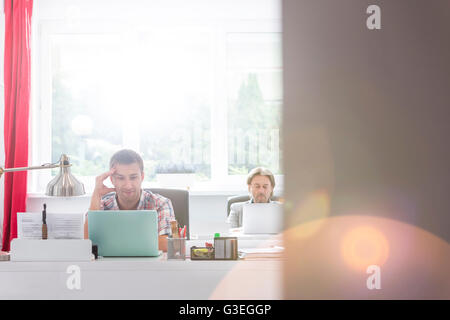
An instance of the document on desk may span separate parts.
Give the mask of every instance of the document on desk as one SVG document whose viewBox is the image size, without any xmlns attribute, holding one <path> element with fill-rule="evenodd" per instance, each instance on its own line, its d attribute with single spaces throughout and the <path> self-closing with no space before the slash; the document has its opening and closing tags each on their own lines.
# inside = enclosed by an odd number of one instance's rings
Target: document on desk
<svg viewBox="0 0 450 320">
<path fill-rule="evenodd" d="M 279 259 L 283 257 L 284 251 L 284 247 L 276 246 L 272 246 L 274 247 L 262 248 L 254 248 L 240 249 L 239 251 L 239 255 L 241 259 L 251 260 L 255 260 L 271 258 Z"/>
<path fill-rule="evenodd" d="M 46 220 L 48 231 L 48 239 L 84 239 L 83 214 L 48 213 L 46 214 Z M 42 213 L 20 212 L 17 215 L 18 239 L 42 239 Z"/>
</svg>

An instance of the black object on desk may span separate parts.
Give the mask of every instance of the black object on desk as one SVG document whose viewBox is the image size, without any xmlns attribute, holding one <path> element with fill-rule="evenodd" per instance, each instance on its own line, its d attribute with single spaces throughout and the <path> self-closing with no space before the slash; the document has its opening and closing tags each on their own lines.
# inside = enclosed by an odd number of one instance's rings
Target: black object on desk
<svg viewBox="0 0 450 320">
<path fill-rule="evenodd" d="M 92 254 L 94 254 L 95 259 L 98 259 L 98 246 L 96 245 L 92 245 Z"/>
<path fill-rule="evenodd" d="M 44 202 L 43 206 L 42 217 L 42 239 L 47 239 L 48 235 L 48 231 L 46 221 L 46 205 Z"/>
</svg>

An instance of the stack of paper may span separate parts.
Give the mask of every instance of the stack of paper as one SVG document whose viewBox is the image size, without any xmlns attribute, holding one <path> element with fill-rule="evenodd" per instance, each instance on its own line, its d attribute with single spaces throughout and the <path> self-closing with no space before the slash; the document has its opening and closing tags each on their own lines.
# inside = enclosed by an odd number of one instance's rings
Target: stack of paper
<svg viewBox="0 0 450 320">
<path fill-rule="evenodd" d="M 55 213 L 47 213 L 47 217 L 46 221 L 48 228 L 48 239 L 84 239 L 84 233 L 83 214 Z M 18 239 L 42 239 L 42 213 L 18 212 L 17 215 L 17 223 Z"/>
<path fill-rule="evenodd" d="M 261 248 L 254 248 L 240 249 L 239 252 L 239 256 L 241 259 L 250 260 L 258 260 L 275 259 L 279 259 L 283 258 L 284 247 L 274 246 L 275 247 Z"/>
</svg>

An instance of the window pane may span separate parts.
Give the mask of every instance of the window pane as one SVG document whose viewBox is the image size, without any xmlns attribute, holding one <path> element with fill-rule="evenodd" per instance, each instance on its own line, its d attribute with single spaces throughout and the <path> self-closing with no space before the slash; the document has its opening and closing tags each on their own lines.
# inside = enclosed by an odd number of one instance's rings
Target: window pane
<svg viewBox="0 0 450 320">
<path fill-rule="evenodd" d="M 210 124 L 212 64 L 210 38 L 209 34 L 154 30 L 150 32 L 125 35 L 58 35 L 52 42 L 52 83 L 53 91 L 52 114 L 52 157 L 55 162 L 63 152 L 68 154 L 74 164 L 73 169 L 74 173 L 82 176 L 97 175 L 107 169 L 111 154 L 121 148 L 131 148 L 141 153 L 145 162 L 146 180 L 154 179 L 156 168 L 181 171 L 193 170 L 202 178 L 210 178 Z"/>
<path fill-rule="evenodd" d="M 192 34 L 166 33 L 155 42 L 150 42 L 145 51 L 149 59 L 145 68 L 149 80 L 143 89 L 151 93 L 151 99 L 144 99 L 144 105 L 145 114 L 140 120 L 140 148 L 148 162 L 147 167 L 152 168 L 150 175 L 154 176 L 157 172 L 178 172 L 182 173 L 194 171 L 199 179 L 209 179 L 211 174 L 210 163 L 210 115 L 213 87 L 213 68 L 211 43 L 209 34 Z"/>
<path fill-rule="evenodd" d="M 282 60 L 281 41 L 282 37 L 281 33 L 229 33 L 227 37 L 227 65 L 231 68 L 282 68 Z"/>
<path fill-rule="evenodd" d="M 228 108 L 228 174 L 247 174 L 249 170 L 257 166 L 264 166 L 268 168 L 275 174 L 280 174 L 281 153 L 280 134 L 282 94 L 281 45 L 281 35 L 277 33 L 254 34 L 249 33 L 245 34 L 233 34 L 227 38 Z"/>
<path fill-rule="evenodd" d="M 108 98 L 108 92 L 114 93 L 118 84 L 111 86 L 115 77 L 114 67 L 121 58 L 120 53 L 117 49 L 119 42 L 118 37 L 103 35 L 70 35 L 70 36 L 53 36 L 51 55 L 52 66 L 52 161 L 57 161 L 62 153 L 67 153 L 74 164 L 72 171 L 79 175 L 96 175 L 108 169 L 109 158 L 113 152 L 122 145 L 122 125 L 121 118 L 115 116 L 115 111 Z"/>
</svg>

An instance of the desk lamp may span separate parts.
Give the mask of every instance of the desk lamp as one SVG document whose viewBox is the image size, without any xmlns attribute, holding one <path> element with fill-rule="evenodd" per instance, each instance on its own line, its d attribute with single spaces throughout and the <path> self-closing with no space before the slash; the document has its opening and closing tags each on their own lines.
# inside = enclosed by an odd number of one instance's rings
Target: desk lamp
<svg viewBox="0 0 450 320">
<path fill-rule="evenodd" d="M 84 185 L 73 176 L 70 171 L 70 166 L 73 165 L 69 163 L 69 159 L 67 155 L 62 154 L 59 161 L 55 163 L 51 164 L 45 164 L 40 166 L 36 166 L 15 168 L 0 168 L 0 178 L 3 173 L 10 172 L 32 170 L 41 169 L 45 169 L 60 168 L 60 171 L 58 175 L 48 183 L 46 190 L 46 196 L 58 196 L 65 197 L 85 195 Z"/>
</svg>

